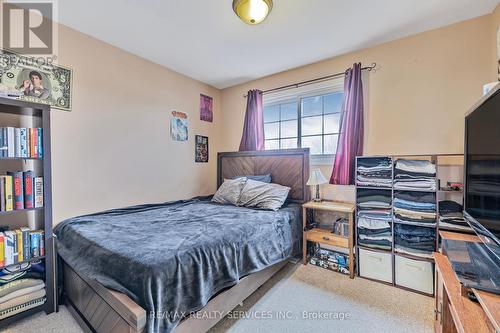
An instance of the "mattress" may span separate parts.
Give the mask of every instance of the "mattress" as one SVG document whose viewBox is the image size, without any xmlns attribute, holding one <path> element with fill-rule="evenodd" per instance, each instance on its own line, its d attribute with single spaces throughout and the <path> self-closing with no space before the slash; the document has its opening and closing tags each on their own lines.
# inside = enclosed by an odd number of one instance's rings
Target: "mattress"
<svg viewBox="0 0 500 333">
<path fill-rule="evenodd" d="M 289 203 L 276 212 L 211 203 L 209 198 L 192 198 L 194 199 L 157 204 L 142 205 L 118 209 L 72 218 L 58 224 L 54 231 L 58 240 L 58 253 L 67 263 L 79 272 L 109 288 L 125 293 L 147 311 L 146 332 L 171 332 L 182 318 L 201 309 L 218 292 L 235 284 L 243 277 L 263 269 L 300 253 L 302 232 L 301 209 L 299 204 Z"/>
</svg>

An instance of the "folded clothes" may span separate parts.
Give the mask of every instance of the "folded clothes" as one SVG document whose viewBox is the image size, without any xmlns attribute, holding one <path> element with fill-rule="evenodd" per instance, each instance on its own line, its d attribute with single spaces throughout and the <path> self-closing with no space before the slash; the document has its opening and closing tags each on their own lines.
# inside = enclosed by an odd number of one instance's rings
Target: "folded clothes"
<svg viewBox="0 0 500 333">
<path fill-rule="evenodd" d="M 461 215 L 463 210 L 463 206 L 458 203 L 454 201 L 448 200 L 441 200 L 443 201 L 439 201 L 439 211 L 440 215 L 444 215 L 453 213 L 457 213 Z"/>
<path fill-rule="evenodd" d="M 419 241 L 419 237 L 422 239 L 426 238 L 426 237 L 435 239 L 435 230 L 431 228 L 422 227 L 405 225 L 401 224 L 394 224 L 394 231 L 395 235 L 400 235 L 406 239 L 413 238 L 417 242 Z"/>
<path fill-rule="evenodd" d="M 391 250 L 392 246 L 392 243 L 386 240 L 367 240 L 359 239 L 358 237 L 358 244 L 362 246 L 371 248 L 387 250 Z"/>
<path fill-rule="evenodd" d="M 391 242 L 392 242 L 392 235 L 389 231 L 389 233 L 382 235 L 367 235 L 361 234 L 359 235 L 359 239 L 361 239 L 365 241 L 369 241 L 373 240 L 380 241 L 385 240 Z"/>
<path fill-rule="evenodd" d="M 431 203 L 435 204 L 436 200 L 435 193 L 407 191 L 396 191 L 394 195 L 395 197 L 403 200 L 420 202 L 423 203 Z"/>
<path fill-rule="evenodd" d="M 357 161 L 357 165 L 358 169 L 383 168 L 387 168 L 392 169 L 392 161 L 390 158 L 386 157 L 377 157 L 375 158 L 359 158 Z"/>
<path fill-rule="evenodd" d="M 420 220 L 416 220 L 400 217 L 402 216 L 395 215 L 393 221 L 395 223 L 410 224 L 410 225 L 426 227 L 435 227 L 436 223 L 436 220 L 432 219 L 428 220 L 429 219 Z"/>
<path fill-rule="evenodd" d="M 432 256 L 432 252 L 434 251 L 424 251 L 416 249 L 409 248 L 399 245 L 395 244 L 394 248 L 396 252 L 408 254 L 420 257 L 431 258 Z"/>
<path fill-rule="evenodd" d="M 46 297 L 42 297 L 42 298 L 32 300 L 4 310 L 0 312 L 0 320 L 4 319 L 8 317 L 12 316 L 25 311 L 29 309 L 34 308 L 46 302 Z"/>
<path fill-rule="evenodd" d="M 384 178 L 391 179 L 392 177 L 392 171 L 391 169 L 371 170 L 362 169 L 358 169 L 358 175 L 361 175 L 368 178 Z"/>
<path fill-rule="evenodd" d="M 398 159 L 395 165 L 395 169 L 410 172 L 417 173 L 432 174 L 436 175 L 436 166 L 429 161 L 425 160 L 416 160 L 402 159 Z"/>
<path fill-rule="evenodd" d="M 359 235 L 372 236 L 392 236 L 392 232 L 391 228 L 378 229 L 374 229 L 360 228 L 358 226 L 358 230 L 357 230 Z"/>
<path fill-rule="evenodd" d="M 435 191 L 436 189 L 436 183 L 435 179 L 431 180 L 427 180 L 421 179 L 423 180 L 395 180 L 394 183 L 394 189 L 405 190 L 410 190 L 414 189 L 421 190 L 426 190 Z"/>
<path fill-rule="evenodd" d="M 357 224 L 358 228 L 375 230 L 376 229 L 390 229 L 391 227 L 390 223 L 387 221 L 379 219 L 375 219 L 366 217 L 358 217 Z"/>
<path fill-rule="evenodd" d="M 360 209 L 357 214 L 359 219 L 360 218 L 366 218 L 379 220 L 386 221 L 391 221 L 392 219 L 392 214 L 391 210 L 383 209 Z"/>
<path fill-rule="evenodd" d="M 37 279 L 20 279 L 5 284 L 0 287 L 0 305 L 12 299 L 44 288 L 45 284 L 43 280 Z"/>
<path fill-rule="evenodd" d="M 427 212 L 435 212 L 436 210 L 436 206 L 435 202 L 433 203 L 410 201 L 396 197 L 394 200 L 394 206 L 400 208 L 411 210 Z"/>
<path fill-rule="evenodd" d="M 362 202 L 358 203 L 358 206 L 362 208 L 391 208 L 391 204 L 389 203 L 377 201 L 368 201 L 366 202 Z"/>
<path fill-rule="evenodd" d="M 400 220 L 400 222 L 410 222 L 417 223 L 430 224 L 434 224 L 436 223 L 436 219 L 434 218 L 424 218 L 418 217 L 420 218 L 414 218 L 406 216 L 403 216 L 396 213 L 395 215 L 394 213 L 394 219 L 396 220 Z"/>
<path fill-rule="evenodd" d="M 358 189 L 358 190 L 357 194 L 358 202 L 373 201 L 377 201 L 386 202 L 390 204 L 391 202 L 391 192 L 387 190 L 373 189 Z"/>
<path fill-rule="evenodd" d="M 415 220 L 422 219 L 434 219 L 436 218 L 436 214 L 437 213 L 433 212 L 415 211 L 397 207 L 394 207 L 394 213 L 404 218 L 410 218 Z"/>
<path fill-rule="evenodd" d="M 43 289 L 36 290 L 26 294 L 21 295 L 17 297 L 11 299 L 5 302 L 0 304 L 0 312 L 7 310 L 28 302 L 45 297 L 46 293 L 46 292 L 45 288 L 41 288 Z"/>
</svg>

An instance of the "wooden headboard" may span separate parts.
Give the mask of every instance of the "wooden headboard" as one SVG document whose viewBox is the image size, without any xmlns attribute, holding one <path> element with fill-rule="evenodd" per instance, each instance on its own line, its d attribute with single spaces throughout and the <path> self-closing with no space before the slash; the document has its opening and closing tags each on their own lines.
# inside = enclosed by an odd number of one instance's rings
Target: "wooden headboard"
<svg viewBox="0 0 500 333">
<path fill-rule="evenodd" d="M 273 183 L 290 187 L 289 199 L 293 201 L 302 203 L 308 201 L 310 196 L 310 190 L 306 185 L 309 175 L 309 148 L 301 149 L 271 150 L 257 151 L 235 152 L 224 152 L 218 153 L 217 174 L 217 189 L 225 179 L 231 179 L 238 176 L 260 175 L 271 174 Z"/>
</svg>

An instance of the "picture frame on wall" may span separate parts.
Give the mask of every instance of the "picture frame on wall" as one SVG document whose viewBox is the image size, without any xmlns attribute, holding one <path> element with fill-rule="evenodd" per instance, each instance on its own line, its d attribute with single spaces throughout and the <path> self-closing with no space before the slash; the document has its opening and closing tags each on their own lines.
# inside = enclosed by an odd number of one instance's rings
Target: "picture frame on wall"
<svg viewBox="0 0 500 333">
<path fill-rule="evenodd" d="M 187 113 L 181 111 L 175 110 L 171 110 L 170 131 L 172 141 L 188 141 L 188 117 Z"/>
<path fill-rule="evenodd" d="M 213 122 L 213 98 L 209 96 L 202 94 L 200 94 L 200 120 L 208 122 Z"/>
<path fill-rule="evenodd" d="M 195 162 L 200 163 L 207 163 L 209 159 L 209 149 L 208 138 L 207 136 L 195 135 Z"/>
<path fill-rule="evenodd" d="M 58 65 L 48 61 L 44 58 L 35 58 L 0 49 L 0 96 L 4 97 L 21 99 L 30 102 L 49 105 L 53 108 L 66 111 L 71 111 L 72 103 L 72 82 L 73 74 L 71 69 Z"/>
</svg>

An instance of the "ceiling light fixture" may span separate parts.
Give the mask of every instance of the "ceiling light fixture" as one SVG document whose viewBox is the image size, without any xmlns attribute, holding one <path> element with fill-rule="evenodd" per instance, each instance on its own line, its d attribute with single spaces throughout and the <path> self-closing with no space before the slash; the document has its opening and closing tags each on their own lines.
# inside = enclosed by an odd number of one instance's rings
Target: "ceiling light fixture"
<svg viewBox="0 0 500 333">
<path fill-rule="evenodd" d="M 255 25 L 261 23 L 268 15 L 272 11 L 273 4 L 272 0 L 233 0 L 233 10 L 242 21 L 246 23 L 251 25 Z"/>
</svg>

